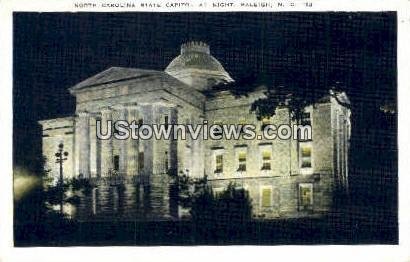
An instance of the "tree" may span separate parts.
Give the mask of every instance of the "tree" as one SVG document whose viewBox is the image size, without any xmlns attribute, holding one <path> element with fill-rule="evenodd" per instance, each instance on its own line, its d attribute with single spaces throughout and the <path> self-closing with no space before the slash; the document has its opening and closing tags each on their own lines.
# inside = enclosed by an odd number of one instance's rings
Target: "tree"
<svg viewBox="0 0 410 262">
<path fill-rule="evenodd" d="M 227 83 L 222 83 L 214 87 L 214 90 L 227 90 L 237 97 L 247 96 L 249 92 L 253 91 L 259 87 L 266 87 L 265 97 L 255 100 L 251 106 L 251 111 L 256 113 L 258 120 L 275 115 L 276 109 L 281 106 L 285 106 L 289 108 L 292 119 L 297 121 L 301 119 L 305 107 L 314 104 L 327 96 L 335 96 L 336 93 L 343 91 L 344 88 L 342 83 L 336 80 L 339 76 L 335 73 L 332 73 L 324 80 L 317 76 L 318 72 L 308 71 L 298 71 L 294 69 L 288 68 L 286 69 L 277 70 L 271 74 L 249 75 L 242 78 L 235 82 Z"/>
<path fill-rule="evenodd" d="M 228 184 L 227 188 L 220 193 L 216 195 L 209 184 L 206 176 L 202 178 L 193 178 L 184 174 L 177 177 L 178 193 L 178 198 L 180 205 L 184 208 L 190 209 L 191 218 L 195 221 L 209 220 L 214 221 L 227 218 L 230 221 L 237 221 L 237 222 L 250 220 L 252 216 L 252 205 L 247 191 L 242 188 L 237 188 L 235 184 L 233 183 Z"/>
</svg>

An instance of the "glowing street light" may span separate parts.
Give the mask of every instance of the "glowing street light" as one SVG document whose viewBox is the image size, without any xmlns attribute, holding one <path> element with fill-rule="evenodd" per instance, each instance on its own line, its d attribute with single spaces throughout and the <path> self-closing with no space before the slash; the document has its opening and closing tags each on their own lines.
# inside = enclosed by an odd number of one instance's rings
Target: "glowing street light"
<svg viewBox="0 0 410 262">
<path fill-rule="evenodd" d="M 56 161 L 57 164 L 58 162 L 60 169 L 60 174 L 59 183 L 61 192 L 60 207 L 60 212 L 63 213 L 63 162 L 67 160 L 68 152 L 64 151 L 64 147 L 63 143 L 61 143 L 58 145 L 58 149 L 59 148 L 57 153 L 55 153 Z"/>
<path fill-rule="evenodd" d="M 59 182 L 62 183 L 63 183 L 63 162 L 67 160 L 68 152 L 64 151 L 64 147 L 63 143 L 61 143 L 57 146 L 59 147 L 58 151 L 55 155 L 57 159 L 56 160 L 56 164 L 57 162 L 60 166 L 60 177 Z"/>
</svg>

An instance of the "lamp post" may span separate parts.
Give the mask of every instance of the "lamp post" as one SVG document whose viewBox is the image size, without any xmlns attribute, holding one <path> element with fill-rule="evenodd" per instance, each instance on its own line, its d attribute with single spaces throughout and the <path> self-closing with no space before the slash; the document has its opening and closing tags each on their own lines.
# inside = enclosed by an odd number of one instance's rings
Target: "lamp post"
<svg viewBox="0 0 410 262">
<path fill-rule="evenodd" d="M 56 163 L 60 164 L 59 165 L 60 171 L 59 175 L 60 175 L 59 179 L 60 193 L 60 211 L 62 215 L 63 213 L 63 162 L 67 160 L 68 152 L 64 151 L 64 147 L 63 143 L 60 143 L 58 146 L 58 150 L 56 154 L 55 155 L 56 159 Z"/>
</svg>

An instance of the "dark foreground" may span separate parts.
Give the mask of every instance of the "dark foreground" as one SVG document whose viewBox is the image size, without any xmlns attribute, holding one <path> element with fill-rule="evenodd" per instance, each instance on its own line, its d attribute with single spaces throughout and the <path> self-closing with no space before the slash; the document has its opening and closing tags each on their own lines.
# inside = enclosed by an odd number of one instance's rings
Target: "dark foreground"
<svg viewBox="0 0 410 262">
<path fill-rule="evenodd" d="M 254 221 L 238 224 L 230 224 L 218 222 L 208 224 L 204 223 L 199 224 L 188 221 L 169 221 L 147 222 L 128 221 L 96 222 L 78 222 L 65 220 L 55 224 L 28 224 L 15 226 L 15 246 L 19 247 L 38 246 L 103 246 L 107 245 L 118 246 L 122 245 L 131 246 L 136 245 L 140 246 L 157 245 L 267 245 L 306 244 L 310 245 L 315 244 L 398 244 L 397 223 L 384 223 L 376 218 L 343 219 L 332 217 L 317 219 L 300 219 L 265 221 Z"/>
</svg>

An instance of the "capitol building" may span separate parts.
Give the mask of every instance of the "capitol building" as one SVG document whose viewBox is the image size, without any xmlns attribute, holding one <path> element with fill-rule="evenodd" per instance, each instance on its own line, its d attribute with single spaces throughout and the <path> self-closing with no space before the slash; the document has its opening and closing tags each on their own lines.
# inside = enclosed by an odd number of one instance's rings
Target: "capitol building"
<svg viewBox="0 0 410 262">
<path fill-rule="evenodd" d="M 293 123 L 288 108 L 284 106 L 278 107 L 271 117 L 258 120 L 255 113 L 250 110 L 252 103 L 265 96 L 266 86 L 260 86 L 239 97 L 226 88 L 213 88 L 235 81 L 214 56 L 207 44 L 200 42 L 189 42 L 182 45 L 179 53 L 163 71 L 137 68 L 111 67 L 69 88 L 69 92 L 76 98 L 76 110 L 72 116 L 39 121 L 42 127 L 42 151 L 46 160 L 45 169 L 50 170 L 49 176 L 57 182 L 60 174 L 59 164 L 54 159 L 60 143 L 69 154 L 64 164 L 64 178 L 81 177 L 103 187 L 99 180 L 106 180 L 112 177 L 120 177 L 137 184 L 137 189 L 147 192 L 147 188 L 158 188 L 155 200 L 165 218 L 173 212 L 169 206 L 171 201 L 166 185 L 170 181 L 168 173 L 185 174 L 194 178 L 206 177 L 216 195 L 231 183 L 247 191 L 252 202 L 254 218 L 267 219 L 285 217 L 301 217 L 325 214 L 331 210 L 336 190 L 348 190 L 348 158 L 350 134 L 350 118 L 349 101 L 344 93 L 331 93 L 304 109 L 303 122 L 312 126 L 312 138 L 307 140 L 256 139 L 250 140 L 204 140 L 201 135 L 196 141 L 188 136 L 186 140 L 179 139 L 121 140 L 115 139 L 101 140 L 96 137 L 96 123 L 99 119 L 103 125 L 109 120 L 120 120 L 135 121 L 140 124 L 202 124 L 205 119 L 210 124 L 251 124 L 257 127 L 257 134 L 262 134 L 263 127 L 269 124 L 281 125 Z M 111 188 L 105 197 L 98 187 L 92 194 L 90 208 L 95 214 L 104 204 L 100 201 L 117 201 L 119 193 Z M 113 203 L 114 208 L 120 208 L 121 204 Z"/>
</svg>

